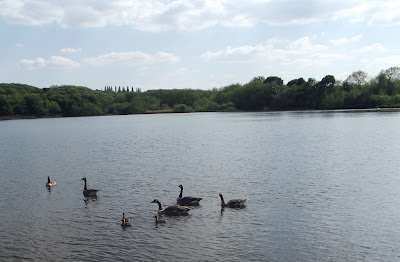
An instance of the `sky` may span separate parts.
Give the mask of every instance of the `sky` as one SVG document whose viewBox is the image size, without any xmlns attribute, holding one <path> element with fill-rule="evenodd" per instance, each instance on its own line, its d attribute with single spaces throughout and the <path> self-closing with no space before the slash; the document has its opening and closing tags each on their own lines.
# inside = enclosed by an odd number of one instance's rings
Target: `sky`
<svg viewBox="0 0 400 262">
<path fill-rule="evenodd" d="M 21 83 L 43 88 L 55 85 L 75 85 L 102 90 L 106 86 L 115 86 L 140 88 L 144 91 L 158 89 L 199 89 L 208 90 L 238 83 L 245 84 L 255 77 L 279 76 L 285 83 L 296 78 L 314 78 L 318 81 L 327 75 L 333 75 L 338 80 L 345 80 L 353 71 L 364 70 L 372 79 L 382 70 L 400 66 L 400 0 L 377 1 L 337 0 L 180 0 L 0 0 L 0 83 Z"/>
</svg>

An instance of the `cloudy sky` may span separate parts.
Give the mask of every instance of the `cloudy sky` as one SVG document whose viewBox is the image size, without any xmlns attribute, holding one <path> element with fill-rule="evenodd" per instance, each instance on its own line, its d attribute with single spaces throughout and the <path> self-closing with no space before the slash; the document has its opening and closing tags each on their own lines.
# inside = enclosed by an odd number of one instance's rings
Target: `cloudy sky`
<svg viewBox="0 0 400 262">
<path fill-rule="evenodd" d="M 286 82 L 299 77 L 321 79 L 326 75 L 334 75 L 337 80 L 343 80 L 354 71 L 362 70 L 375 77 L 382 69 L 400 65 L 400 1 L 312 0 L 126 0 L 0 0 L 0 83 L 23 83 L 39 87 L 68 84 L 86 86 L 93 89 L 103 89 L 105 85 L 141 87 L 142 91 L 154 89 L 209 89 L 223 87 L 233 83 L 245 84 L 257 76 L 279 76 Z"/>
</svg>

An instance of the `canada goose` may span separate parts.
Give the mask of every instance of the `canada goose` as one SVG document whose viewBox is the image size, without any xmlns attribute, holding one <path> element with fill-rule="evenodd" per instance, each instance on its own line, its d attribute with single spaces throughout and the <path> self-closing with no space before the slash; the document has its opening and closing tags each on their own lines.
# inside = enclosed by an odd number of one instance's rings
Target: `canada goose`
<svg viewBox="0 0 400 262">
<path fill-rule="evenodd" d="M 123 218 L 120 220 L 122 221 L 121 226 L 124 227 L 132 227 L 132 224 L 129 218 L 126 218 L 124 212 L 123 214 Z"/>
<path fill-rule="evenodd" d="M 126 227 L 132 227 L 132 223 L 129 221 L 124 220 L 126 219 L 122 219 L 122 221 L 121 226 L 125 228 Z"/>
<path fill-rule="evenodd" d="M 182 197 L 183 191 L 183 187 L 184 186 L 180 185 L 179 186 L 181 190 L 179 195 L 177 199 L 177 203 L 178 205 L 187 206 L 195 206 L 199 205 L 199 203 L 202 199 L 203 198 L 199 198 L 190 196 Z"/>
<path fill-rule="evenodd" d="M 160 219 L 158 214 L 155 216 L 156 220 L 155 219 L 156 224 L 163 223 L 167 223 L 167 220 L 165 219 Z"/>
<path fill-rule="evenodd" d="M 48 177 L 48 182 L 46 184 L 47 187 L 51 188 L 51 187 L 56 185 L 56 180 L 50 180 L 49 175 Z"/>
<path fill-rule="evenodd" d="M 130 222 L 131 221 L 130 218 L 125 217 L 125 213 L 123 213 L 123 218 L 120 220 L 123 221 Z"/>
<path fill-rule="evenodd" d="M 86 197 L 97 197 L 97 192 L 100 190 L 94 189 L 87 189 L 87 180 L 85 177 L 80 180 L 84 180 L 84 186 L 83 195 Z"/>
<path fill-rule="evenodd" d="M 221 204 L 222 208 L 224 207 L 235 208 L 239 208 L 244 207 L 245 203 L 248 199 L 235 199 L 229 200 L 226 204 L 223 197 L 221 193 L 219 193 L 219 195 L 221 199 Z"/>
<path fill-rule="evenodd" d="M 164 209 L 162 209 L 162 206 L 160 202 L 156 199 L 155 199 L 150 203 L 158 203 L 159 207 L 158 212 L 159 215 L 165 214 L 166 215 L 172 216 L 177 215 L 187 215 L 190 209 L 186 207 L 178 205 L 175 205 L 169 206 Z"/>
</svg>

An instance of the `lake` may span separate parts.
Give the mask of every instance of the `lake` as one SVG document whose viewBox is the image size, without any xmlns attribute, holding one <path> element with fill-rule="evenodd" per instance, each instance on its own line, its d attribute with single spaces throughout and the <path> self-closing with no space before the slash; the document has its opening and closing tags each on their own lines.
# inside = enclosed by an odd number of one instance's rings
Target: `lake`
<svg viewBox="0 0 400 262">
<path fill-rule="evenodd" d="M 400 112 L 379 111 L 331 111 L 163 114 L 68 118 L 0 121 L 0 261 L 276 261 L 400 261 Z M 183 195 L 202 197 L 201 206 L 191 208 L 187 217 L 165 217 L 169 223 L 156 225 L 154 219 L 158 206 L 151 201 L 158 199 L 165 206 L 176 204 L 180 183 L 184 186 Z M 218 192 L 223 194 L 225 199 L 249 198 L 244 209 L 221 209 Z M 99 189 L 98 199 L 84 199 L 82 177 L 87 178 L 89 188 Z M 133 228 L 121 228 L 122 212 L 132 219 Z M 45 185 L 48 176 L 58 184 L 49 191 Z"/>
</svg>

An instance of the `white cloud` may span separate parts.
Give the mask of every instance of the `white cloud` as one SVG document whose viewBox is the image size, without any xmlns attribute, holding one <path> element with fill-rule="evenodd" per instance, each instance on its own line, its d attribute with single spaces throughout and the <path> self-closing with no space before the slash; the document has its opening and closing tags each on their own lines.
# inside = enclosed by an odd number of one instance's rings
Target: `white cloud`
<svg viewBox="0 0 400 262">
<path fill-rule="evenodd" d="M 353 1 L 351 6 L 340 10 L 335 11 L 333 17 L 335 19 L 345 19 L 353 23 L 364 22 L 368 22 L 368 24 L 375 24 L 396 25 L 400 25 L 400 2 L 397 0 L 393 0 L 379 1 L 375 0 L 369 1 Z"/>
<path fill-rule="evenodd" d="M 71 54 L 76 53 L 81 51 L 81 48 L 64 48 L 60 49 L 60 52 L 64 54 Z"/>
<path fill-rule="evenodd" d="M 238 59 L 244 61 L 249 55 L 253 53 L 258 49 L 264 49 L 265 51 L 265 47 L 261 46 L 249 46 L 233 47 L 229 46 L 225 48 L 226 49 L 215 51 L 207 51 L 200 55 L 200 56 L 204 61 L 219 60 L 221 61 L 227 59 L 233 62 L 235 56 L 240 58 Z"/>
<path fill-rule="evenodd" d="M 308 37 L 304 37 L 289 43 L 288 48 L 291 49 L 299 51 L 304 51 L 302 52 L 309 51 L 313 51 L 313 52 L 317 51 L 326 50 L 327 48 L 326 46 L 317 44 L 312 44 L 310 38 Z"/>
<path fill-rule="evenodd" d="M 16 46 L 17 48 L 21 48 L 25 46 L 24 45 L 23 43 L 17 43 Z"/>
<path fill-rule="evenodd" d="M 385 51 L 385 49 L 383 45 L 379 43 L 377 43 L 367 46 L 365 46 L 360 48 L 360 52 L 377 52 L 375 51 L 381 52 Z"/>
<path fill-rule="evenodd" d="M 327 51 L 327 46 L 312 43 L 309 37 L 303 37 L 294 41 L 286 43 L 284 47 L 277 47 L 276 45 L 281 45 L 285 43 L 275 38 L 268 41 L 264 44 L 262 44 L 251 46 L 250 45 L 238 47 L 231 47 L 229 46 L 222 50 L 214 51 L 208 51 L 201 54 L 200 58 L 206 62 L 215 61 L 234 63 L 247 63 L 262 60 L 266 63 L 275 62 L 290 64 L 299 61 L 312 60 L 318 56 L 325 61 L 328 60 L 337 59 L 338 55 L 326 53 L 325 55 L 323 52 Z M 317 60 L 311 63 L 317 63 Z"/>
<path fill-rule="evenodd" d="M 361 40 L 362 36 L 362 34 L 360 34 L 355 36 L 354 36 L 350 38 L 343 38 L 331 40 L 329 41 L 334 45 L 342 45 L 355 42 L 359 42 Z"/>
<path fill-rule="evenodd" d="M 200 57 L 208 66 L 213 68 L 224 67 L 227 72 L 236 72 L 236 79 L 240 77 L 244 78 L 244 74 L 248 76 L 247 80 L 257 75 L 263 75 L 266 71 L 270 75 L 278 75 L 288 80 L 301 76 L 306 77 L 307 74 L 315 74 L 311 77 L 319 77 L 327 74 L 326 72 L 332 73 L 332 69 L 338 64 L 343 63 L 348 56 L 346 53 L 338 53 L 329 49 L 329 47 L 318 43 L 309 37 L 302 37 L 293 41 L 281 40 L 275 38 L 270 40 L 265 43 L 254 45 L 239 46 L 233 47 L 231 46 L 218 50 L 204 52 Z M 239 80 L 232 79 L 226 80 L 226 82 L 234 82 Z"/>
<path fill-rule="evenodd" d="M 333 14 L 333 19 L 337 20 L 341 20 L 345 19 L 350 21 L 351 23 L 355 23 L 364 21 L 367 17 L 368 16 L 370 16 L 373 9 L 376 4 L 374 1 L 367 1 L 361 2 L 355 1 L 354 5 L 350 5 L 349 7 L 338 10 L 335 10 Z"/>
<path fill-rule="evenodd" d="M 174 54 L 163 52 L 159 52 L 155 54 L 150 54 L 138 51 L 134 51 L 130 52 L 113 52 L 102 55 L 96 57 L 90 58 L 85 59 L 84 62 L 90 65 L 94 65 L 95 66 L 99 65 L 116 64 L 122 64 L 141 65 L 161 63 L 173 63 L 177 62 L 181 59 Z"/>
<path fill-rule="evenodd" d="M 45 67 L 46 62 L 43 58 L 39 57 L 34 60 L 25 59 L 21 59 L 18 63 L 18 65 L 24 69 L 31 70 L 37 69 Z"/>
<path fill-rule="evenodd" d="M 159 52 L 152 54 L 137 51 L 135 52 L 113 52 L 95 57 L 84 59 L 83 63 L 93 66 L 99 66 L 112 64 L 115 65 L 150 65 L 162 63 L 176 63 L 181 59 L 174 54 L 163 52 Z M 32 70 L 44 68 L 73 68 L 81 66 L 80 63 L 61 56 L 51 56 L 47 59 L 40 57 L 35 58 L 37 59 L 21 59 L 17 64 L 22 68 L 28 70 Z M 66 54 L 79 51 L 79 49 L 65 48 L 61 51 Z"/>
<path fill-rule="evenodd" d="M 47 59 L 47 60 L 41 57 L 32 60 L 28 59 L 22 59 L 18 62 L 18 66 L 19 66 L 24 69 L 29 70 L 34 70 L 44 68 L 60 68 L 62 69 L 79 67 L 81 65 L 80 64 L 74 61 L 64 57 L 58 56 L 52 56 Z"/>
<path fill-rule="evenodd" d="M 372 23 L 399 23 L 400 17 L 399 4 L 397 0 L 382 1 L 320 1 L 316 0 L 292 1 L 287 0 L 279 1 L 275 0 L 265 1 L 256 0 L 248 1 L 234 0 L 230 1 L 224 0 L 194 0 L 190 1 L 184 0 L 154 0 L 150 1 L 132 0 L 92 0 L 84 1 L 76 0 L 64 1 L 42 0 L 1 0 L 0 5 L 0 16 L 6 23 L 32 25 L 55 24 L 64 28 L 73 27 L 102 27 L 110 25 L 121 26 L 131 26 L 139 30 L 156 32 L 169 30 L 190 31 L 200 30 L 218 25 L 226 27 L 251 27 L 261 23 L 267 23 L 273 25 L 308 24 L 323 20 L 332 20 L 345 19 L 353 22 L 368 21 Z"/>
<path fill-rule="evenodd" d="M 398 66 L 399 64 L 400 59 L 400 55 L 392 55 L 394 56 L 390 56 L 378 58 L 377 57 L 376 62 L 386 65 L 382 67 L 386 68 L 384 69 L 391 67 Z"/>
<path fill-rule="evenodd" d="M 388 0 L 390 1 L 380 2 L 380 5 L 372 16 L 369 22 L 370 24 L 374 24 L 395 25 L 400 25 L 400 2 L 397 0 Z"/>
<path fill-rule="evenodd" d="M 0 17 L 4 18 L 6 22 L 15 24 L 36 25 L 56 23 L 60 23 L 63 16 L 64 11 L 62 6 L 58 6 L 55 2 L 46 0 L 33 0 L 29 1 L 23 0 L 2 0 L 0 3 Z"/>
</svg>

